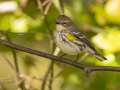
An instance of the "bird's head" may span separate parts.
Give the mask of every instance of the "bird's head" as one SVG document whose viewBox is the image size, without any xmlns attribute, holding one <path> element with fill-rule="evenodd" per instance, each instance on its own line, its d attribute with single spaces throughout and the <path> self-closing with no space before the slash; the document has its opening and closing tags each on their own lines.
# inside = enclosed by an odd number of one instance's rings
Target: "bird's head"
<svg viewBox="0 0 120 90">
<path fill-rule="evenodd" d="M 71 26 L 72 22 L 72 21 L 69 17 L 64 15 L 60 15 L 60 17 L 59 15 L 56 21 L 56 24 L 59 25 L 64 26 L 62 27 L 66 27 Z"/>
</svg>

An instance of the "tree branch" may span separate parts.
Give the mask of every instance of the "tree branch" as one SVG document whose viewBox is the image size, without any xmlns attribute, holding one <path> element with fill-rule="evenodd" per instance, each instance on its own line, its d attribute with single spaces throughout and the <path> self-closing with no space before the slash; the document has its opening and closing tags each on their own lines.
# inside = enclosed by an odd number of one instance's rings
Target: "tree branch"
<svg viewBox="0 0 120 90">
<path fill-rule="evenodd" d="M 120 67 L 106 66 L 94 66 L 84 65 L 77 62 L 73 61 L 72 60 L 57 56 L 54 56 L 54 55 L 39 51 L 33 49 L 18 45 L 8 41 L 0 39 L 0 44 L 14 49 L 28 53 L 39 56 L 47 58 L 50 60 L 56 61 L 62 63 L 70 65 L 80 69 L 84 71 L 91 71 L 89 72 L 98 71 L 113 71 L 120 72 Z"/>
</svg>

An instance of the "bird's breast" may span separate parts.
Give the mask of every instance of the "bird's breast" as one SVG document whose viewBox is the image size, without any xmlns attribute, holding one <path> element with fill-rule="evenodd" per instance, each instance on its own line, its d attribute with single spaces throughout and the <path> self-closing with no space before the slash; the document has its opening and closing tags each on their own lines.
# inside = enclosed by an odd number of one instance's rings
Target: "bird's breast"
<svg viewBox="0 0 120 90">
<path fill-rule="evenodd" d="M 66 40 L 64 36 L 63 37 L 62 33 L 56 30 L 54 34 L 55 40 L 56 45 L 59 47 L 61 51 L 67 54 L 74 55 L 78 54 L 79 52 L 80 54 L 80 50 L 79 47 L 74 44 L 70 39 L 72 39 L 74 38 L 68 35 L 69 37 L 70 38 Z M 68 38 L 67 36 L 66 38 Z M 63 39 L 64 37 L 64 41 Z"/>
</svg>

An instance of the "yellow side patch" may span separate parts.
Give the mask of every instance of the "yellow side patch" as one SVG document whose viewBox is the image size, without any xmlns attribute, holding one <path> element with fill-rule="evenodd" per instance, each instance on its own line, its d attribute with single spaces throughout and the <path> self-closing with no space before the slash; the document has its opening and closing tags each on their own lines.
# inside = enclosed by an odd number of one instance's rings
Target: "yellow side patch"
<svg viewBox="0 0 120 90">
<path fill-rule="evenodd" d="M 69 40 L 71 41 L 76 39 L 76 37 L 69 33 L 66 34 L 66 35 Z"/>
</svg>

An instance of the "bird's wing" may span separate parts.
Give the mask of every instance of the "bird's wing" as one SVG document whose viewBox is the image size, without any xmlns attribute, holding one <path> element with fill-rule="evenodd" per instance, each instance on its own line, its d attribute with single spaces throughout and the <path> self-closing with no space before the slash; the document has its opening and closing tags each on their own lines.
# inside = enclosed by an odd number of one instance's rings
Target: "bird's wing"
<svg viewBox="0 0 120 90">
<path fill-rule="evenodd" d="M 93 50 L 96 51 L 92 44 L 90 42 L 83 33 L 79 31 L 79 30 L 75 25 L 74 27 L 72 26 L 68 28 L 70 29 L 69 30 L 71 34 L 72 34 L 81 41 L 87 46 Z"/>
<path fill-rule="evenodd" d="M 79 30 L 76 26 L 74 27 L 71 26 L 69 29 L 70 33 L 72 34 L 78 39 L 82 42 L 83 42 L 84 45 L 89 48 L 88 51 L 89 53 L 95 56 L 100 60 L 107 60 L 107 58 L 106 58 L 96 51 L 96 50 L 86 37 L 82 32 L 78 31 Z"/>
</svg>

